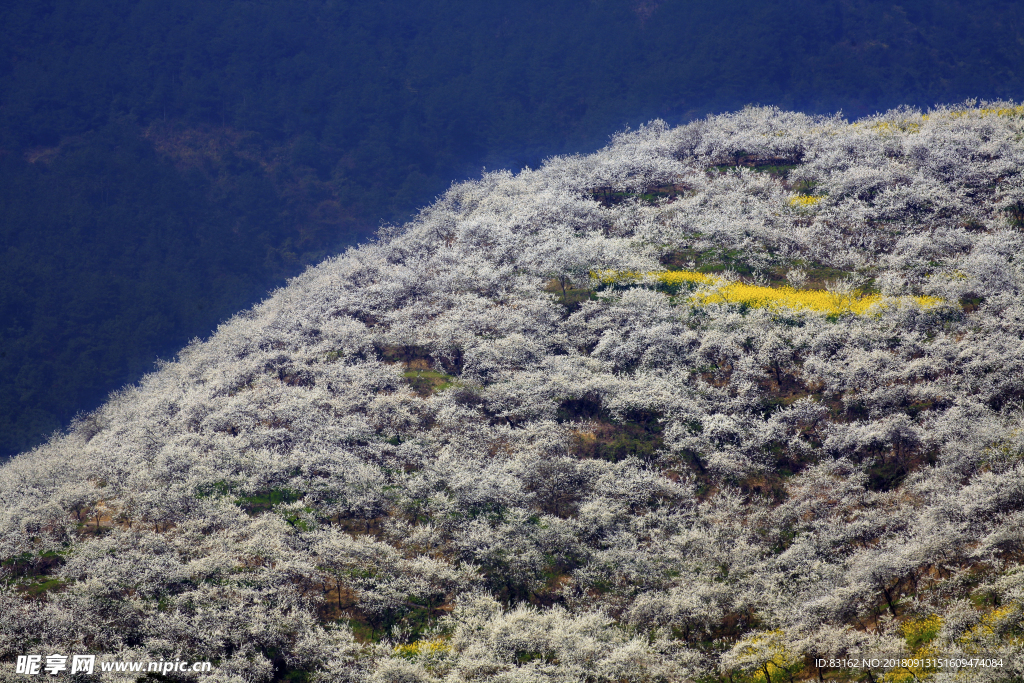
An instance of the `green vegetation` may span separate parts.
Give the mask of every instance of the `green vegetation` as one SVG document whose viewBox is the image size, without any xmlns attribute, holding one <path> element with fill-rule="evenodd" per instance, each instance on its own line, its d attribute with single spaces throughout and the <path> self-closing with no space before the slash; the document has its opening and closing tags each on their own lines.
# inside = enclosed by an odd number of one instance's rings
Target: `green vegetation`
<svg viewBox="0 0 1024 683">
<path fill-rule="evenodd" d="M 437 392 L 442 391 L 454 385 L 454 378 L 450 375 L 432 370 L 412 369 L 404 372 L 403 375 L 409 384 L 417 394 L 424 397 Z"/>
<path fill-rule="evenodd" d="M 302 493 L 286 488 L 277 488 L 255 493 L 249 496 L 240 496 L 234 501 L 249 515 L 257 515 L 270 510 L 279 505 L 295 502 L 301 499 Z"/>
<path fill-rule="evenodd" d="M 0 561 L 0 565 L 7 574 L 6 582 L 26 598 L 35 599 L 44 598 L 48 593 L 60 590 L 70 582 L 51 576 L 67 561 L 63 553 L 50 550 L 39 553 L 27 552 Z"/>
<path fill-rule="evenodd" d="M 618 462 L 628 457 L 637 457 L 646 461 L 652 461 L 663 446 L 662 436 L 663 426 L 660 414 L 634 410 L 620 419 L 613 418 L 597 399 L 585 396 L 578 398 L 567 398 L 559 404 L 556 415 L 559 422 L 583 422 L 587 427 L 574 433 L 573 452 L 577 457 L 601 459 L 611 462 Z"/>
</svg>

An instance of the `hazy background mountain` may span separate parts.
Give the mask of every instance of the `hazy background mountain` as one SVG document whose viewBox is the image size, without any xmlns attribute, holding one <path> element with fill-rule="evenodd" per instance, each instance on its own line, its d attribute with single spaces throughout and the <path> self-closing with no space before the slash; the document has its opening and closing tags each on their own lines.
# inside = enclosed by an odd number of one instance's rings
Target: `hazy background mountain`
<svg viewBox="0 0 1024 683">
<path fill-rule="evenodd" d="M 487 168 L 534 166 L 551 154 L 594 150 L 615 130 L 660 116 L 672 124 L 753 102 L 818 113 L 840 110 L 851 118 L 903 103 L 925 107 L 968 97 L 1020 99 L 1024 80 L 1024 7 L 994 0 L 886 2 L 843 0 L 764 3 L 747 0 L 529 0 L 506 6 L 447 0 L 365 2 L 81 0 L 8 3 L 0 12 L 0 352 L 0 454 L 28 449 L 80 411 L 96 407 L 109 391 L 153 368 L 152 363 L 321 258 L 369 236 L 381 221 L 401 221 L 452 183 Z"/>
</svg>

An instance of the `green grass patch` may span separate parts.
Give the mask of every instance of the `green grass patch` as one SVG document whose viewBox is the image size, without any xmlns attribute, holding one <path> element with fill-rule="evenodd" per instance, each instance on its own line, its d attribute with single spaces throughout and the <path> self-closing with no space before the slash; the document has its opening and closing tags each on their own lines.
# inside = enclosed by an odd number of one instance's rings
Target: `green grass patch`
<svg viewBox="0 0 1024 683">
<path fill-rule="evenodd" d="M 419 396 L 426 397 L 454 386 L 456 382 L 453 376 L 433 370 L 425 370 L 411 369 L 402 373 L 406 381 Z"/>
<path fill-rule="evenodd" d="M 34 598 L 44 597 L 47 593 L 59 591 L 70 582 L 59 579 L 43 577 L 32 577 L 42 579 L 42 580 L 21 584 L 17 586 L 17 590 L 24 595 Z"/>
<path fill-rule="evenodd" d="M 575 431 L 572 452 L 578 457 L 617 462 L 631 456 L 650 461 L 664 445 L 662 416 L 656 413 L 641 411 L 632 411 L 620 419 L 613 418 L 601 405 L 599 401 L 584 397 L 580 399 L 571 398 L 563 401 L 557 411 L 557 419 L 561 422 L 586 421 L 588 427 Z"/>
<path fill-rule="evenodd" d="M 271 510 L 277 505 L 295 502 L 302 498 L 302 493 L 286 488 L 276 488 L 265 491 L 258 492 L 250 496 L 242 496 L 236 499 L 235 503 L 241 507 L 247 514 L 254 516 Z"/>
<path fill-rule="evenodd" d="M 0 560 L 0 565 L 10 571 L 12 577 L 31 577 L 35 580 L 52 574 L 66 562 L 64 553 L 50 550 L 40 553 L 24 552 L 19 555 Z"/>
</svg>

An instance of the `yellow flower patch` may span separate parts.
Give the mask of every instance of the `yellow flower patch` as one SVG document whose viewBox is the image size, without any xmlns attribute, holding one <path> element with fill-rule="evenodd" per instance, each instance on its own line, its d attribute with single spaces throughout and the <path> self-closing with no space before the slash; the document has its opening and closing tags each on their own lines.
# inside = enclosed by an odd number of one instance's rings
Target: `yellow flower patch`
<svg viewBox="0 0 1024 683">
<path fill-rule="evenodd" d="M 640 273 L 624 271 L 607 270 L 591 273 L 593 277 L 605 285 L 636 285 L 646 283 L 661 284 L 673 289 L 685 284 L 694 287 L 705 285 L 687 299 L 694 305 L 701 306 L 715 304 L 739 304 L 754 308 L 766 308 L 772 310 L 806 310 L 832 315 L 848 313 L 863 315 L 886 306 L 886 300 L 880 294 L 842 294 L 820 290 L 798 290 L 789 286 L 773 287 L 734 282 L 693 271 L 673 271 Z M 906 297 L 923 308 L 930 308 L 943 302 L 941 298 L 929 296 Z"/>
<path fill-rule="evenodd" d="M 591 277 L 598 280 L 603 285 L 629 285 L 640 284 L 644 282 L 655 282 L 671 286 L 694 285 L 710 285 L 715 283 L 716 279 L 706 274 L 694 271 L 677 271 L 643 272 L 609 270 L 591 271 Z"/>
<path fill-rule="evenodd" d="M 863 315 L 886 305 L 882 296 L 878 294 L 861 295 L 856 293 L 846 295 L 820 290 L 798 290 L 788 286 L 778 288 L 746 284 L 741 282 L 733 282 L 708 292 L 694 294 L 693 301 L 702 304 L 725 303 L 744 304 L 752 308 L 807 310 L 833 315 L 848 313 Z M 923 308 L 929 308 L 942 302 L 940 298 L 927 296 L 911 297 L 913 301 Z"/>
<path fill-rule="evenodd" d="M 1007 117 L 1024 116 L 1024 105 L 1013 107 L 989 108 L 981 108 L 970 110 L 959 110 L 950 112 L 951 117 L 956 118 L 960 118 L 975 114 L 981 117 L 990 116 Z"/>
<path fill-rule="evenodd" d="M 823 197 L 817 196 L 796 195 L 790 198 L 789 201 L 790 206 L 801 208 L 813 207 L 822 201 Z"/>
<path fill-rule="evenodd" d="M 880 122 L 872 126 L 870 130 L 883 134 L 914 133 L 918 133 L 921 127 L 920 123 L 909 121 L 901 121 L 897 122 Z"/>
<path fill-rule="evenodd" d="M 880 295 L 859 296 L 855 294 L 845 296 L 822 290 L 799 290 L 786 286 L 777 288 L 733 282 L 707 292 L 700 293 L 694 296 L 695 302 L 701 304 L 728 303 L 742 304 L 754 308 L 802 310 L 810 310 L 832 315 L 850 312 L 857 314 L 864 314 L 873 306 L 881 303 L 882 299 Z"/>
<path fill-rule="evenodd" d="M 997 607 L 982 615 L 980 622 L 966 631 L 960 638 L 961 644 L 983 647 L 1009 643 L 1020 644 L 1020 638 L 1012 636 L 1014 631 L 1019 635 L 1022 623 L 1022 609 L 1020 603 L 1012 602 L 1001 607 Z"/>
<path fill-rule="evenodd" d="M 654 276 L 658 281 L 667 285 L 700 284 L 707 285 L 714 284 L 715 278 L 703 273 L 692 271 L 670 271 L 666 272 L 648 274 Z"/>
<path fill-rule="evenodd" d="M 936 615 L 931 615 L 923 618 L 908 620 L 902 624 L 900 629 L 909 646 L 916 648 L 930 641 L 935 638 L 942 626 L 942 621 L 940 617 Z"/>
<path fill-rule="evenodd" d="M 448 642 L 441 640 L 420 640 L 409 644 L 399 645 L 395 647 L 394 654 L 402 657 L 411 658 L 441 654 L 450 652 L 452 650 L 451 646 Z"/>
</svg>

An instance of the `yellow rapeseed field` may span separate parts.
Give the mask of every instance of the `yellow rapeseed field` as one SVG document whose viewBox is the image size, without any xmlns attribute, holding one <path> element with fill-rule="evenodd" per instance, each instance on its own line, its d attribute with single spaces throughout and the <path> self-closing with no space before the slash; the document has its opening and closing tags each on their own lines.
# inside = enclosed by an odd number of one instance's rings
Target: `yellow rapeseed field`
<svg viewBox="0 0 1024 683">
<path fill-rule="evenodd" d="M 697 306 L 723 303 L 745 305 L 752 308 L 766 308 L 772 310 L 809 310 L 831 315 L 850 313 L 862 315 L 887 305 L 885 298 L 878 294 L 843 294 L 821 290 L 799 290 L 789 286 L 774 287 L 749 284 L 737 281 L 732 282 L 694 271 L 674 271 L 641 273 L 624 271 L 606 270 L 596 272 L 591 275 L 605 285 L 636 285 L 644 283 L 659 284 L 676 291 L 684 286 L 695 290 L 687 300 Z M 925 309 L 940 304 L 943 300 L 936 296 L 905 297 Z"/>
<path fill-rule="evenodd" d="M 920 131 L 921 125 L 920 123 L 908 121 L 901 121 L 899 122 L 880 122 L 872 126 L 871 129 L 881 134 L 908 133 L 916 133 Z"/>
<path fill-rule="evenodd" d="M 591 277 L 598 280 L 602 285 L 631 285 L 640 284 L 645 282 L 660 283 L 671 287 L 678 286 L 710 285 L 716 283 L 716 278 L 706 274 L 694 271 L 674 271 L 648 272 L 644 273 L 631 271 L 602 270 L 592 272 Z"/>
<path fill-rule="evenodd" d="M 993 115 L 1001 117 L 1024 116 L 1024 105 L 1012 107 L 992 108 L 982 108 L 970 110 L 964 110 L 954 111 L 950 113 L 952 117 L 957 118 L 968 116 L 973 113 L 983 117 Z"/>
<path fill-rule="evenodd" d="M 436 639 L 434 640 L 419 640 L 412 643 L 400 645 L 396 646 L 394 651 L 397 655 L 410 658 L 433 655 L 450 652 L 452 648 L 448 642 Z"/>
<path fill-rule="evenodd" d="M 817 196 L 796 195 L 790 198 L 789 203 L 791 206 L 803 208 L 815 206 L 822 201 L 823 197 Z"/>
</svg>

